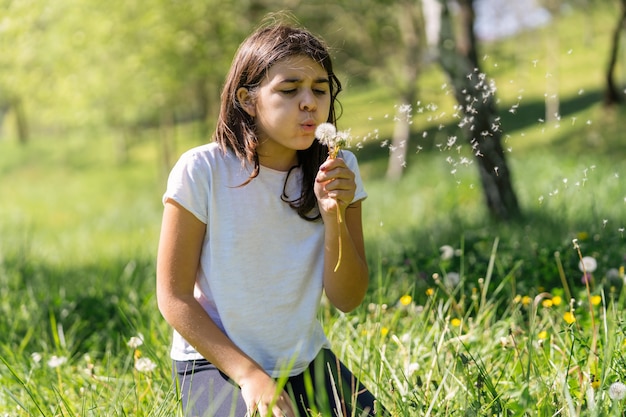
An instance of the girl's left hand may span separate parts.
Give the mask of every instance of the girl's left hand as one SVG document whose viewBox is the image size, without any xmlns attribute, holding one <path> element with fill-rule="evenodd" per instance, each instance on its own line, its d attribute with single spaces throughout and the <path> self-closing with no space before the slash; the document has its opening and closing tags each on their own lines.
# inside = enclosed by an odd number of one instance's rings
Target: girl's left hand
<svg viewBox="0 0 626 417">
<path fill-rule="evenodd" d="M 338 210 L 344 211 L 354 198 L 356 189 L 355 176 L 353 172 L 347 167 L 344 160 L 338 157 L 334 159 L 328 159 L 321 165 L 317 175 L 314 187 L 315 194 L 317 198 L 320 212 L 323 217 Z"/>
</svg>

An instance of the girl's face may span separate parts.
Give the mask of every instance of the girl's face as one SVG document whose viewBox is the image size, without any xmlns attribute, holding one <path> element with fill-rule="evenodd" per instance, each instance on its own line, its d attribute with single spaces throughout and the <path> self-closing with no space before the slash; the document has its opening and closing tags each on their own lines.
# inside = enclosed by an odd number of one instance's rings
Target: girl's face
<svg viewBox="0 0 626 417">
<path fill-rule="evenodd" d="M 257 151 L 260 164 L 277 170 L 287 170 L 297 163 L 296 151 L 308 149 L 315 139 L 316 126 L 327 121 L 331 105 L 330 87 L 328 74 L 322 66 L 308 56 L 295 56 L 281 60 L 272 66 L 253 95 L 245 88 L 238 89 L 237 96 L 244 109 L 254 118 L 258 141 Z"/>
</svg>

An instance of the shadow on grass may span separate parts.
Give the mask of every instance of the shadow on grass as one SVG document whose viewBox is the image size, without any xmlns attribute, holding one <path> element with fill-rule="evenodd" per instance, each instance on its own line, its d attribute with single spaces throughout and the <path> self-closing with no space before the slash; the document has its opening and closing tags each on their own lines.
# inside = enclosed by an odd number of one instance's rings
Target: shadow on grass
<svg viewBox="0 0 626 417">
<path fill-rule="evenodd" d="M 575 297 L 583 293 L 585 289 L 579 264 L 580 258 L 573 245 L 573 239 L 577 240 L 583 256 L 593 256 L 598 262 L 598 268 L 593 275 L 592 288 L 608 292 L 620 292 L 623 285 L 622 279 L 610 279 L 626 261 L 626 248 L 623 235 L 599 226 L 590 226 L 589 221 L 582 219 L 568 222 L 557 213 L 529 210 L 522 221 L 507 223 L 497 223 L 486 220 L 473 223 L 465 222 L 458 217 L 448 222 L 405 229 L 388 237 L 386 241 L 367 242 L 368 254 L 381 254 L 380 259 L 369 259 L 371 271 L 382 270 L 383 281 L 372 278 L 373 292 L 381 287 L 388 293 L 400 296 L 408 290 L 417 302 L 426 303 L 426 290 L 440 287 L 448 281 L 448 274 L 462 278 L 464 290 L 452 285 L 451 291 L 464 291 L 467 296 L 480 289 L 492 266 L 489 294 L 493 294 L 497 286 L 504 285 L 497 301 L 507 303 L 517 294 L 534 296 L 544 291 L 556 290 L 557 294 L 566 296 L 568 291 Z M 451 245 L 455 250 L 455 254 L 448 258 L 441 257 L 443 245 Z M 617 223 L 617 219 L 610 219 L 610 223 Z"/>
<path fill-rule="evenodd" d="M 7 310 L 0 318 L 0 332 L 8 337 L 4 342 L 26 352 L 40 351 L 44 346 L 51 350 L 68 349 L 72 356 L 88 353 L 96 357 L 121 349 L 128 350 L 125 344 L 130 337 L 137 335 L 137 328 L 149 322 L 158 314 L 154 300 L 154 269 L 152 260 L 130 261 L 121 259 L 85 265 L 54 266 L 16 254 L 4 256 L 0 265 L 0 305 Z"/>
</svg>

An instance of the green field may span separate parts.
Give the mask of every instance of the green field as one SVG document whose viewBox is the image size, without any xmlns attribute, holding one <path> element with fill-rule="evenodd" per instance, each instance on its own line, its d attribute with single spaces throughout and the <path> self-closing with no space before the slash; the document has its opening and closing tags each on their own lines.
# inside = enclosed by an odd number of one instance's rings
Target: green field
<svg viewBox="0 0 626 417">
<path fill-rule="evenodd" d="M 384 404 L 398 416 L 493 415 L 623 416 L 626 405 L 609 390 L 613 383 L 626 382 L 625 296 L 622 291 L 626 261 L 626 189 L 624 108 L 604 108 L 601 103 L 603 74 L 613 16 L 603 8 L 590 16 L 575 11 L 560 20 L 559 25 L 483 46 L 484 70 L 496 82 L 508 159 L 524 217 L 513 223 L 494 223 L 487 218 L 475 163 L 458 164 L 470 147 L 446 149 L 444 145 L 458 123 L 446 82 L 437 67 L 426 69 L 420 81 L 420 105 L 414 106 L 412 135 L 404 177 L 393 184 L 384 179 L 389 150 L 383 145 L 393 132 L 394 98 L 383 86 L 346 86 L 340 128 L 349 128 L 362 149 L 356 149 L 369 196 L 364 205 L 364 224 L 372 286 L 362 307 L 346 316 L 324 305 L 319 313 L 337 354 L 356 370 Z M 0 410 L 0 416 L 177 416 L 177 395 L 172 386 L 168 354 L 170 331 L 158 312 L 154 295 L 154 265 L 165 182 L 170 161 L 163 163 L 159 130 L 146 130 L 134 138 L 123 161 L 117 152 L 119 138 L 109 130 L 39 134 L 26 146 L 18 145 L 9 119 L 0 138 Z M 206 140 L 193 125 L 175 127 L 173 155 Z M 558 74 L 550 74 L 544 42 L 547 33 L 559 30 Z M 544 95 L 557 88 L 561 106 L 559 121 L 545 122 Z M 598 262 L 588 286 L 581 282 L 580 258 L 589 256 Z M 128 347 L 128 340 L 141 334 L 143 345 Z M 442 256 L 445 244 L 454 249 L 451 257 Z"/>
</svg>

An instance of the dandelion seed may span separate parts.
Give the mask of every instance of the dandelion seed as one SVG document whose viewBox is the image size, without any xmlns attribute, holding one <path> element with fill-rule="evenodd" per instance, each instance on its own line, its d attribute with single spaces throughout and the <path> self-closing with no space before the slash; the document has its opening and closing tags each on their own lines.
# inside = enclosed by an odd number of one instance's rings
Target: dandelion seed
<svg viewBox="0 0 626 417">
<path fill-rule="evenodd" d="M 582 258 L 582 259 L 579 263 L 579 269 L 583 272 L 590 272 L 588 273 L 594 272 L 597 268 L 597 263 L 596 259 L 590 256 L 586 256 Z"/>
<path fill-rule="evenodd" d="M 624 383 L 620 382 L 615 382 L 610 385 L 608 392 L 609 397 L 613 400 L 616 401 L 620 401 L 626 398 L 626 386 Z"/>
<path fill-rule="evenodd" d="M 63 356 L 58 356 L 54 355 L 48 360 L 47 365 L 51 368 L 56 368 L 60 366 L 61 366 L 67 362 L 67 358 Z"/>
<path fill-rule="evenodd" d="M 42 359 L 42 357 L 41 353 L 37 352 L 33 352 L 31 355 L 31 359 L 36 363 L 40 363 Z"/>
<path fill-rule="evenodd" d="M 140 372 L 145 373 L 149 373 L 153 371 L 156 369 L 156 365 L 153 361 L 148 358 L 143 357 L 145 358 L 140 358 L 135 361 L 135 369 Z"/>
</svg>

